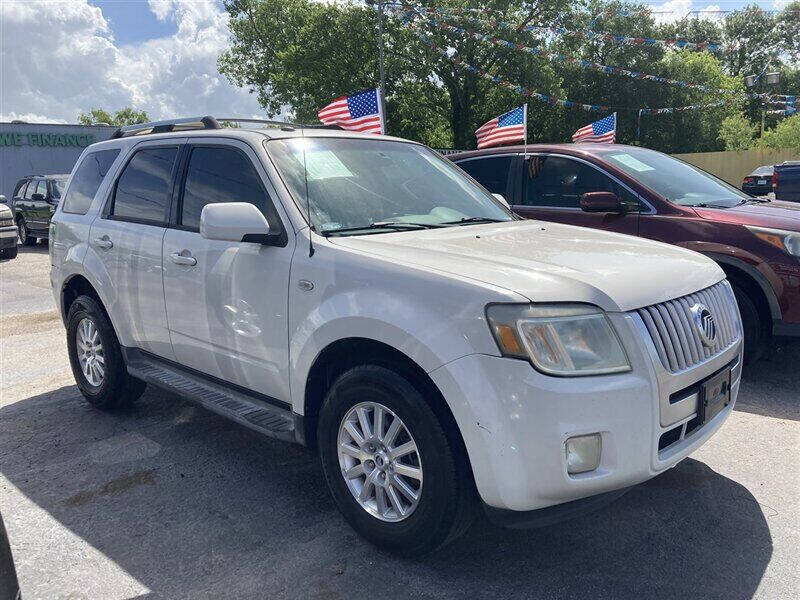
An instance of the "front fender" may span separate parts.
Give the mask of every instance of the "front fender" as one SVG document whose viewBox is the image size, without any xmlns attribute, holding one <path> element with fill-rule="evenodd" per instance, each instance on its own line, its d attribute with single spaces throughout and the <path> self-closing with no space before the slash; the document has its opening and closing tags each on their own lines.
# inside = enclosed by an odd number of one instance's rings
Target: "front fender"
<svg viewBox="0 0 800 600">
<path fill-rule="evenodd" d="M 368 256 L 332 245 L 320 244 L 311 260 L 305 253 L 295 255 L 291 281 L 306 283 L 304 287 L 289 284 L 289 343 L 292 401 L 295 412 L 303 415 L 306 383 L 310 369 L 321 352 L 332 343 L 346 338 L 363 338 L 383 343 L 405 354 L 426 372 L 430 372 L 451 361 L 473 353 L 499 354 L 486 321 L 485 306 L 493 302 L 520 302 L 526 300 L 517 294 L 453 276 Z"/>
</svg>

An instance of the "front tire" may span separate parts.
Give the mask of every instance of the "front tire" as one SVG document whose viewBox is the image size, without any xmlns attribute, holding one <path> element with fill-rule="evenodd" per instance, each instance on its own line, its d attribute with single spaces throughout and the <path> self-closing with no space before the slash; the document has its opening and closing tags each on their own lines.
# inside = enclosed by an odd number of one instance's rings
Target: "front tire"
<svg viewBox="0 0 800 600">
<path fill-rule="evenodd" d="M 35 245 L 36 241 L 37 241 L 36 237 L 31 236 L 24 219 L 20 218 L 18 221 L 18 232 L 20 243 L 26 246 L 30 246 Z"/>
<path fill-rule="evenodd" d="M 337 379 L 326 396 L 318 420 L 319 451 L 324 472 L 336 505 L 353 528 L 369 541 L 380 547 L 405 556 L 420 557 L 444 545 L 464 532 L 472 521 L 476 499 L 468 464 L 462 448 L 446 434 L 439 420 L 420 392 L 408 379 L 382 366 L 364 365 L 352 368 Z"/>
<path fill-rule="evenodd" d="M 128 375 L 118 340 L 108 317 L 98 302 L 89 296 L 80 296 L 71 304 L 67 319 L 67 342 L 70 361 L 74 377 L 81 392 L 88 402 L 99 409 L 114 409 L 128 405 L 141 396 L 145 389 L 146 383 Z"/>
</svg>

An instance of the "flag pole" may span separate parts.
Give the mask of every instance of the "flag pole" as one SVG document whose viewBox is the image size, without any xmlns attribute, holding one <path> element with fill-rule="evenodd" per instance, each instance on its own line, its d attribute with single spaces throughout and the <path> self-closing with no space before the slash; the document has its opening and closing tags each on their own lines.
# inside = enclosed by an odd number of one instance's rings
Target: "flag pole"
<svg viewBox="0 0 800 600">
<path fill-rule="evenodd" d="M 527 123 L 527 102 L 523 106 L 523 112 L 524 134 L 524 156 L 527 155 L 528 134 Z"/>
<path fill-rule="evenodd" d="M 386 134 L 385 113 L 385 82 L 384 59 L 384 34 L 383 30 L 384 10 L 384 4 L 383 0 L 378 0 L 378 11 L 379 15 L 378 19 L 379 33 L 379 66 L 380 88 L 380 104 L 382 116 L 384 120 L 382 133 Z"/>
</svg>

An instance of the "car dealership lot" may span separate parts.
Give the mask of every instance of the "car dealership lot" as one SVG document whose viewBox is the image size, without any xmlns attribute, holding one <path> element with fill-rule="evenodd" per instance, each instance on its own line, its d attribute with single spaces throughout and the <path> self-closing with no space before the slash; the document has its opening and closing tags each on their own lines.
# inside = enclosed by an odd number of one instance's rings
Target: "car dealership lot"
<svg viewBox="0 0 800 600">
<path fill-rule="evenodd" d="M 800 478 L 800 403 L 797 392 L 800 345 L 782 347 L 746 373 L 735 413 L 709 443 L 673 470 L 633 490 L 609 508 L 570 522 L 530 531 L 502 530 L 480 521 L 461 540 L 420 562 L 408 561 L 375 550 L 353 532 L 333 507 L 317 459 L 302 448 L 267 439 L 152 387 L 133 408 L 113 414 L 90 409 L 74 385 L 67 358 L 63 326 L 54 309 L 48 278 L 49 263 L 45 245 L 21 249 L 17 259 L 0 264 L 0 510 L 6 523 L 25 598 L 81 598 L 182 597 L 401 598 L 650 597 L 789 598 L 800 592 L 800 526 L 798 522 Z"/>
</svg>

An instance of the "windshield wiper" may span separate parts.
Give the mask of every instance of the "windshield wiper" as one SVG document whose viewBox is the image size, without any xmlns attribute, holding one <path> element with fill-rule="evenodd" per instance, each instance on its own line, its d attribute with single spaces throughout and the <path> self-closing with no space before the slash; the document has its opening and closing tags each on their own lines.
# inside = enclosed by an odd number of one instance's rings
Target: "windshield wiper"
<svg viewBox="0 0 800 600">
<path fill-rule="evenodd" d="M 456 221 L 442 222 L 441 225 L 460 225 L 476 223 L 489 223 L 504 222 L 504 220 L 486 217 L 474 216 L 476 217 L 466 217 Z"/>
<path fill-rule="evenodd" d="M 439 224 L 408 222 L 387 221 L 385 222 L 375 222 L 367 225 L 350 227 L 334 229 L 322 232 L 322 235 L 326 237 L 343 233 L 348 233 L 358 231 L 383 230 L 389 229 L 402 230 L 415 230 L 437 228 L 443 226 Z"/>
<path fill-rule="evenodd" d="M 683 206 L 693 207 L 710 208 L 717 208 L 724 209 L 731 208 L 731 206 L 725 205 L 714 204 L 704 203 L 698 203 L 694 204 L 688 204 Z"/>
<path fill-rule="evenodd" d="M 771 200 L 767 198 L 763 198 L 754 197 L 750 198 L 744 199 L 738 203 L 738 205 L 742 205 L 753 202 L 762 203 L 767 203 L 771 202 Z"/>
</svg>

